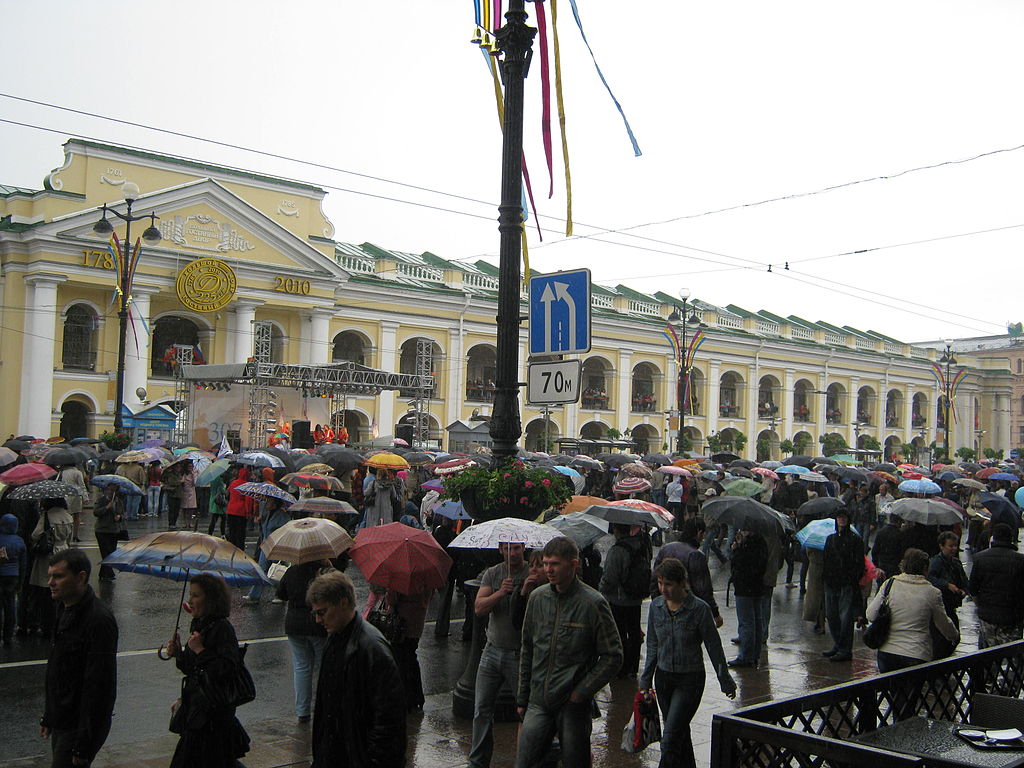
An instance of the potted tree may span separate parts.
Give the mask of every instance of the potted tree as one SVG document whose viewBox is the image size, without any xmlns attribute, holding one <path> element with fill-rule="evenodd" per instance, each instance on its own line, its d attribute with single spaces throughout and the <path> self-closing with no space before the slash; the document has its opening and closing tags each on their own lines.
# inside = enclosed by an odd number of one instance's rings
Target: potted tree
<svg viewBox="0 0 1024 768">
<path fill-rule="evenodd" d="M 470 467 L 446 478 L 442 498 L 461 501 L 467 513 L 476 520 L 483 521 L 507 517 L 533 520 L 546 510 L 563 506 L 574 493 L 569 478 L 539 469 L 529 468 L 520 461 L 516 460 L 492 468 Z"/>
</svg>

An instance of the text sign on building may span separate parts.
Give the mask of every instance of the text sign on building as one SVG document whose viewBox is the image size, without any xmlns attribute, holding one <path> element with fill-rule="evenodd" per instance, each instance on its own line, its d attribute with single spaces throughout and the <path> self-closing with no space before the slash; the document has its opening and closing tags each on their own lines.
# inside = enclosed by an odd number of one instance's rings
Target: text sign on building
<svg viewBox="0 0 1024 768">
<path fill-rule="evenodd" d="M 536 275 L 530 278 L 529 327 L 530 355 L 586 353 L 591 347 L 591 278 L 589 268 L 543 275 Z"/>
<path fill-rule="evenodd" d="M 568 361 L 536 362 L 528 364 L 527 387 L 527 402 L 531 404 L 560 404 L 577 402 L 580 395 L 580 388 L 582 364 L 578 359 Z"/>
</svg>

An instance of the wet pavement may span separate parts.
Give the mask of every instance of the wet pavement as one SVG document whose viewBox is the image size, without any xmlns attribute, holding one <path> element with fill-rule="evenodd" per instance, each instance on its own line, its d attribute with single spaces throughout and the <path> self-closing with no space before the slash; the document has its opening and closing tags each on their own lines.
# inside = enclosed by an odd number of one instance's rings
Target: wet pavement
<svg viewBox="0 0 1024 768">
<path fill-rule="evenodd" d="M 167 731 L 170 702 L 177 698 L 181 677 L 172 663 L 159 661 L 154 650 L 171 635 L 181 585 L 146 576 L 119 574 L 116 582 L 99 584 L 98 594 L 112 606 L 120 626 L 118 702 L 111 734 L 93 766 L 167 766 L 177 737 Z M 732 702 L 721 694 L 710 666 L 703 702 L 691 725 L 697 765 L 709 765 L 712 715 L 770 699 L 784 698 L 877 673 L 873 653 L 857 638 L 852 662 L 831 663 L 820 655 L 831 645 L 827 635 L 814 634 L 811 624 L 800 620 L 801 599 L 798 588 L 781 585 L 774 592 L 771 632 L 760 669 L 734 670 L 739 692 Z M 244 605 L 235 589 L 232 619 L 240 639 L 251 643 L 246 659 L 257 686 L 258 698 L 237 713 L 252 739 L 252 749 L 242 762 L 251 768 L 309 765 L 309 725 L 299 724 L 293 714 L 290 655 L 283 633 L 284 606 L 271 604 L 269 588 L 259 606 Z M 453 618 L 449 638 L 434 637 L 434 600 L 419 651 L 427 702 L 422 712 L 408 717 L 409 765 L 445 768 L 466 765 L 471 739 L 471 724 L 452 715 L 452 692 L 472 647 L 461 641 L 462 620 Z M 41 637 L 16 638 L 14 646 L 0 649 L 0 765 L 22 768 L 49 766 L 48 745 L 37 736 L 47 644 Z M 656 744 L 636 756 L 620 749 L 622 730 L 630 718 L 635 680 L 615 680 L 597 696 L 602 716 L 594 722 L 593 742 L 594 766 L 657 766 L 660 755 Z M 729 639 L 736 635 L 735 610 L 725 606 L 727 570 L 712 562 L 712 572 L 725 623 L 720 631 L 727 658 L 736 655 Z M 510 768 L 514 764 L 516 724 L 500 723 L 495 726 L 494 768 Z M 968 602 L 959 610 L 963 636 L 958 652 L 977 649 L 973 603 Z M 132 524 L 132 536 L 157 529 L 158 521 L 151 519 Z M 355 566 L 349 566 L 361 602 L 368 588 Z M 97 560 L 96 544 L 87 538 L 81 545 Z"/>
</svg>

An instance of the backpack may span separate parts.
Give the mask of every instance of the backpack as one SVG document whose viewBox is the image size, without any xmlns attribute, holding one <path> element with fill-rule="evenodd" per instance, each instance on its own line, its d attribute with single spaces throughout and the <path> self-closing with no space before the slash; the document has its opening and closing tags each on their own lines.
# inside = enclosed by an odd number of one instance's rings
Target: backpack
<svg viewBox="0 0 1024 768">
<path fill-rule="evenodd" d="M 645 548 L 632 549 L 618 542 L 615 546 L 621 546 L 627 549 L 630 554 L 629 564 L 625 580 L 622 586 L 626 597 L 641 600 L 650 596 L 650 588 L 651 572 L 650 561 Z"/>
</svg>

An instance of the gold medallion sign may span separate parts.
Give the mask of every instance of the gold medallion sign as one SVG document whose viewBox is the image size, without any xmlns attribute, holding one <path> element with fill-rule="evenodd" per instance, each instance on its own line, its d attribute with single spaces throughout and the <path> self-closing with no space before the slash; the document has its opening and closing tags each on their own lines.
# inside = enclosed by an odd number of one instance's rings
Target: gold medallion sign
<svg viewBox="0 0 1024 768">
<path fill-rule="evenodd" d="M 200 312 L 214 312 L 226 306 L 233 297 L 237 287 L 237 279 L 231 267 L 221 260 L 212 258 L 201 258 L 188 265 L 179 273 L 175 285 L 177 295 L 180 301 L 186 308 Z"/>
</svg>

